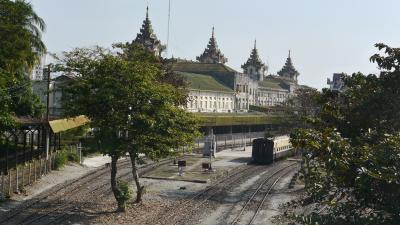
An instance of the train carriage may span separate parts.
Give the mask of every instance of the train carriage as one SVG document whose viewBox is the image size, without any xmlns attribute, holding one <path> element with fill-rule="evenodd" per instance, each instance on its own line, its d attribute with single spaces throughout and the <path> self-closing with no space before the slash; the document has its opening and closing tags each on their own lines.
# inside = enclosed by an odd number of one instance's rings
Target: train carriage
<svg viewBox="0 0 400 225">
<path fill-rule="evenodd" d="M 293 147 L 290 141 L 290 137 L 286 135 L 284 136 L 280 136 L 272 138 L 261 138 L 253 140 L 252 156 L 253 162 L 260 164 L 270 164 L 277 160 L 293 154 Z"/>
</svg>

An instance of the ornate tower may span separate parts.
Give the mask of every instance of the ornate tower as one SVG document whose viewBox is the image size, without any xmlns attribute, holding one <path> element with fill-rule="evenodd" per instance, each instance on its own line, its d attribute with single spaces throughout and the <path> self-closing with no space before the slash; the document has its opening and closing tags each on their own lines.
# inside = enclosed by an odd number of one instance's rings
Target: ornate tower
<svg viewBox="0 0 400 225">
<path fill-rule="evenodd" d="M 155 54 L 155 55 L 160 56 L 162 52 L 165 48 L 157 38 L 152 28 L 151 22 L 149 18 L 148 7 L 146 9 L 146 17 L 144 21 L 143 22 L 141 30 L 140 28 L 140 33 L 138 33 L 136 39 L 132 42 L 134 43 L 138 43 L 142 45 L 149 51 Z"/>
<path fill-rule="evenodd" d="M 206 48 L 203 54 L 202 54 L 196 58 L 199 62 L 204 63 L 221 63 L 223 64 L 227 62 L 227 60 L 218 48 L 216 40 L 214 36 L 214 26 L 212 29 L 212 35 Z"/>
<path fill-rule="evenodd" d="M 255 40 L 253 50 L 252 50 L 249 58 L 246 63 L 241 66 L 242 70 L 243 68 L 244 73 L 249 75 L 254 79 L 258 79 L 256 80 L 262 81 L 266 71 L 267 73 L 268 68 L 261 60 L 258 54 L 258 51 L 256 46 L 256 42 Z"/>
<path fill-rule="evenodd" d="M 290 49 L 289 51 L 289 55 L 284 66 L 283 67 L 277 74 L 283 77 L 287 78 L 297 83 L 297 79 L 299 75 L 299 73 L 294 67 L 291 58 L 290 53 Z"/>
</svg>

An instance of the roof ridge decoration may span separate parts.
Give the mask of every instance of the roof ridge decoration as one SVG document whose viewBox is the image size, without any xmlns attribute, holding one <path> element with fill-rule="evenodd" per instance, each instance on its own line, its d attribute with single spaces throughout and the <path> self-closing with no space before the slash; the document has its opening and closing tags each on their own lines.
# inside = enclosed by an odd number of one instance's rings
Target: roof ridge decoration
<svg viewBox="0 0 400 225">
<path fill-rule="evenodd" d="M 297 82 L 297 78 L 299 75 L 299 73 L 295 68 L 292 62 L 291 56 L 291 52 L 289 49 L 289 54 L 284 66 L 283 67 L 278 73 L 280 76 L 289 78 Z"/>
<path fill-rule="evenodd" d="M 218 48 L 214 32 L 214 27 L 212 27 L 212 35 L 207 46 L 207 47 L 201 55 L 195 58 L 200 62 L 203 63 L 219 63 L 224 64 L 228 61 L 221 52 Z"/>
<path fill-rule="evenodd" d="M 151 52 L 157 54 L 155 55 L 160 55 L 161 53 L 165 48 L 158 39 L 152 27 L 151 21 L 149 18 L 149 8 L 147 5 L 146 10 L 146 17 L 144 21 L 140 30 L 140 33 L 138 33 L 136 39 L 132 42 L 137 43 L 138 43 L 142 45 L 148 50 Z"/>
<path fill-rule="evenodd" d="M 259 56 L 258 51 L 256 44 L 256 39 L 254 42 L 254 47 L 251 52 L 250 56 L 246 62 L 246 63 L 240 67 L 246 71 L 243 72 L 248 73 L 247 68 L 251 66 L 255 67 L 255 68 L 258 72 L 260 69 L 267 70 L 267 66 L 262 62 Z"/>
</svg>

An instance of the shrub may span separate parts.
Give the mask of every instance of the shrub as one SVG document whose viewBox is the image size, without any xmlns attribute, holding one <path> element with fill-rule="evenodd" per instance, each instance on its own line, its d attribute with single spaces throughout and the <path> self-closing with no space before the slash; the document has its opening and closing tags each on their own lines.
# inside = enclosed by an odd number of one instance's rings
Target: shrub
<svg viewBox="0 0 400 225">
<path fill-rule="evenodd" d="M 54 169 L 58 170 L 62 168 L 68 161 L 68 156 L 66 152 L 64 151 L 59 152 L 55 157 L 54 162 Z"/>
<path fill-rule="evenodd" d="M 68 152 L 67 155 L 68 161 L 73 162 L 80 163 L 80 160 L 79 155 L 75 152 Z"/>
<path fill-rule="evenodd" d="M 68 161 L 73 162 L 79 163 L 80 161 L 79 156 L 77 153 L 73 152 L 64 151 L 59 151 L 55 157 L 54 162 L 54 166 L 56 170 L 61 169 Z"/>
<path fill-rule="evenodd" d="M 132 198 L 133 192 L 133 191 L 129 183 L 119 178 L 117 180 L 117 184 L 118 188 L 120 191 L 119 196 L 118 196 L 121 201 L 125 203 L 130 199 Z"/>
</svg>

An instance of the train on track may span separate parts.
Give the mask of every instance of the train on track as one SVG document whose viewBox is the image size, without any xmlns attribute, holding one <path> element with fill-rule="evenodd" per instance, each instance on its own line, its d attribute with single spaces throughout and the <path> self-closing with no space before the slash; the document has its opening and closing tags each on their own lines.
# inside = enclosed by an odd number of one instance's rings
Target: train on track
<svg viewBox="0 0 400 225">
<path fill-rule="evenodd" d="M 290 141 L 290 137 L 287 135 L 284 136 L 279 136 L 272 138 L 262 138 L 254 139 L 252 145 L 252 159 L 254 163 L 261 164 L 270 164 L 282 158 L 296 154 L 295 151 Z"/>
</svg>

